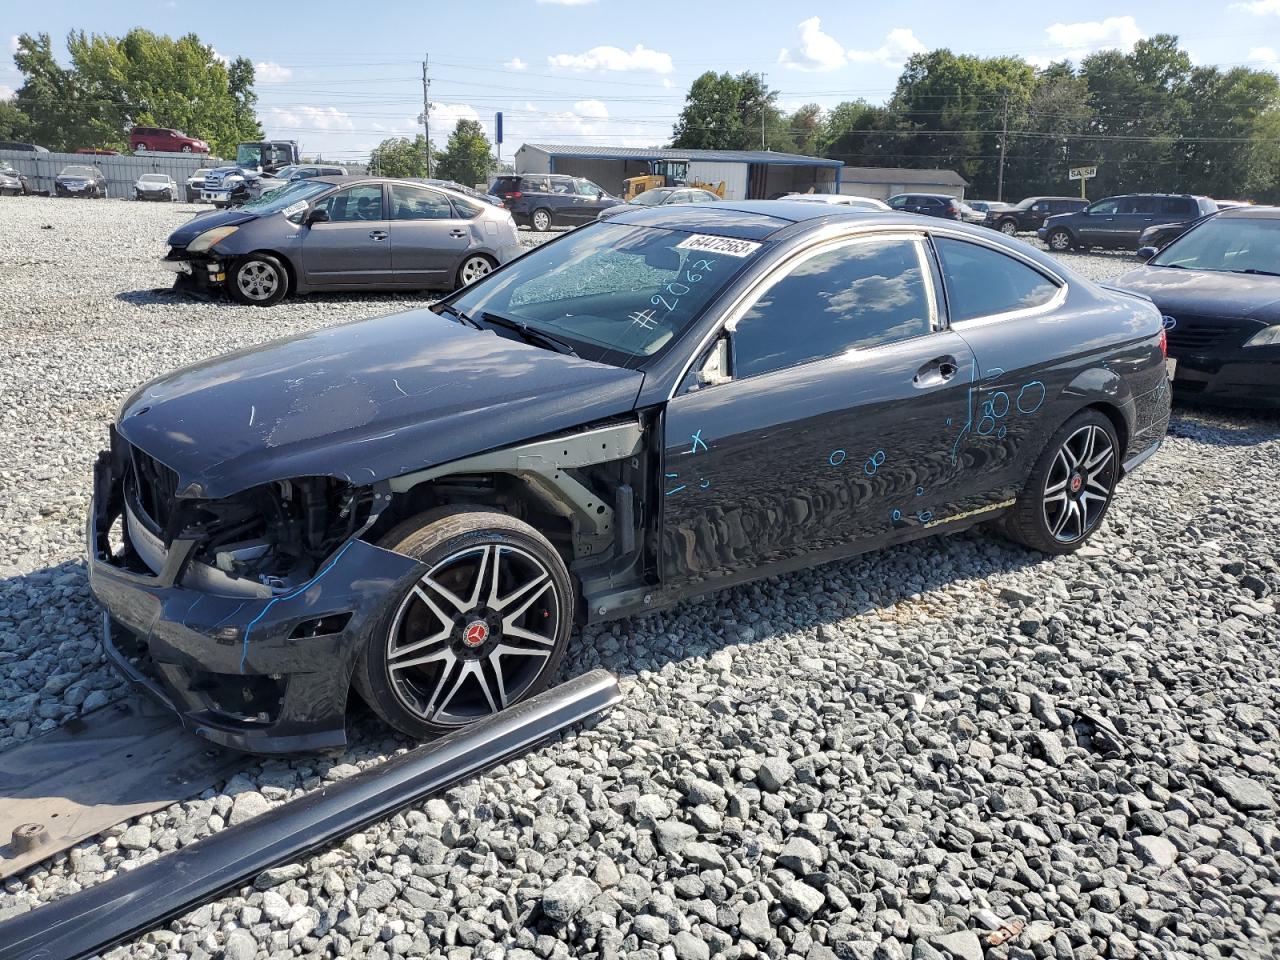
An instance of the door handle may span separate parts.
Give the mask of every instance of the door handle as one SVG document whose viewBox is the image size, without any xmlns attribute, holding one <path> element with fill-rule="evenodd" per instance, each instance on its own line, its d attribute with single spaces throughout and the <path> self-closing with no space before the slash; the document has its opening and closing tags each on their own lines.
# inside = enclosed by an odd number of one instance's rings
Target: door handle
<svg viewBox="0 0 1280 960">
<path fill-rule="evenodd" d="M 466 236 L 466 232 L 460 229 L 454 229 L 450 231 L 449 236 L 453 238 L 463 238 Z"/>
<path fill-rule="evenodd" d="M 378 241 L 382 241 L 388 238 L 388 233 L 383 230 L 374 230 L 369 233 L 370 240 Z"/>
<path fill-rule="evenodd" d="M 913 385 L 922 388 L 940 385 L 949 381 L 956 376 L 959 368 L 955 357 L 948 355 L 932 359 L 918 369 L 913 379 Z"/>
</svg>

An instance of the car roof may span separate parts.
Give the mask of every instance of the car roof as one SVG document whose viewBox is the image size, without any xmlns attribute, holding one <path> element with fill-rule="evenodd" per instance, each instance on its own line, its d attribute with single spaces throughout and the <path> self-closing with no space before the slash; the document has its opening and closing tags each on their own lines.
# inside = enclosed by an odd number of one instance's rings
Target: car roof
<svg viewBox="0 0 1280 960">
<path fill-rule="evenodd" d="M 1216 218 L 1233 219 L 1280 219 L 1280 207 L 1270 206 L 1241 205 L 1224 209 L 1216 214 Z"/>
</svg>

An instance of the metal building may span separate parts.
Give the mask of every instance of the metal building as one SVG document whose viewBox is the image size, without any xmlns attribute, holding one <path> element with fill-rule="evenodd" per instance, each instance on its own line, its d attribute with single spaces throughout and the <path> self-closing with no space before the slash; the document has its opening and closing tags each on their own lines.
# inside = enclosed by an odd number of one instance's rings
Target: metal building
<svg viewBox="0 0 1280 960">
<path fill-rule="evenodd" d="M 943 169 L 919 169 L 884 167 L 843 167 L 840 192 L 850 195 L 869 197 L 882 200 L 898 194 L 913 193 L 943 194 L 963 199 L 968 182 L 956 172 Z"/>
<path fill-rule="evenodd" d="M 649 173 L 649 162 L 663 160 L 689 160 L 689 180 L 725 184 L 725 199 L 768 199 L 795 192 L 840 193 L 843 162 L 836 160 L 769 151 L 693 150 L 599 146 L 573 146 L 526 143 L 517 150 L 514 159 L 515 173 L 559 173 L 588 178 L 613 194 L 621 194 L 624 179 Z"/>
</svg>

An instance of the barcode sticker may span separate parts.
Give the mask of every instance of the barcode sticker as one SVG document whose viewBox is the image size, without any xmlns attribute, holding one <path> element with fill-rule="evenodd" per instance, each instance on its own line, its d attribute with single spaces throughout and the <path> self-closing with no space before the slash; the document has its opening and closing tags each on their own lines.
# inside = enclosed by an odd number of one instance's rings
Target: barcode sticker
<svg viewBox="0 0 1280 960">
<path fill-rule="evenodd" d="M 678 249 L 690 250 L 727 255 L 738 258 L 744 258 L 750 256 L 761 247 L 762 243 L 734 238 L 711 235 L 693 235 L 676 245 Z"/>
</svg>

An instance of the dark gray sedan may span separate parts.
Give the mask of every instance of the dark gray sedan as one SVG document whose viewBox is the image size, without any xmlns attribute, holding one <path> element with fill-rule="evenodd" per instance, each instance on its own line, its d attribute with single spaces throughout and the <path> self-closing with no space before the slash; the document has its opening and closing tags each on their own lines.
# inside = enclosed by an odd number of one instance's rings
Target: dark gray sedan
<svg viewBox="0 0 1280 960">
<path fill-rule="evenodd" d="M 178 274 L 177 288 L 201 290 L 224 289 L 239 302 L 261 306 L 273 305 L 289 294 L 329 290 L 406 289 L 451 289 L 470 284 L 520 253 L 514 221 L 508 212 L 443 188 L 384 178 L 324 177 L 298 181 L 237 209 L 199 215 L 169 236 L 170 249 L 163 263 Z"/>
</svg>

